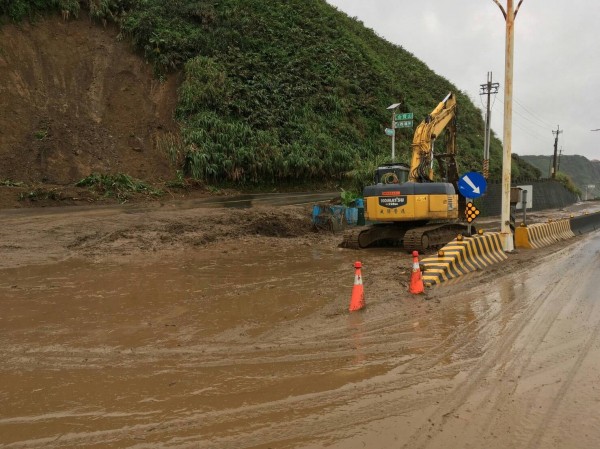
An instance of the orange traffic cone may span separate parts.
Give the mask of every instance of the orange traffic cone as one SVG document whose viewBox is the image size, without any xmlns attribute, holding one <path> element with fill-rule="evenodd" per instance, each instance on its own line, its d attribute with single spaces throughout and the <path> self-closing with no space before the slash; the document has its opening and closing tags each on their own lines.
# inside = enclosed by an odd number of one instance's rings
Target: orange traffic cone
<svg viewBox="0 0 600 449">
<path fill-rule="evenodd" d="M 413 294 L 419 294 L 424 293 L 424 287 L 421 270 L 420 269 L 418 255 L 418 251 L 413 251 L 412 256 L 413 254 L 413 268 L 411 276 L 409 292 Z"/>
<path fill-rule="evenodd" d="M 349 311 L 356 311 L 361 309 L 365 306 L 364 297 L 364 291 L 363 287 L 361 271 L 362 265 L 360 261 L 356 261 L 354 265 L 355 271 L 355 277 L 350 304 Z"/>
</svg>

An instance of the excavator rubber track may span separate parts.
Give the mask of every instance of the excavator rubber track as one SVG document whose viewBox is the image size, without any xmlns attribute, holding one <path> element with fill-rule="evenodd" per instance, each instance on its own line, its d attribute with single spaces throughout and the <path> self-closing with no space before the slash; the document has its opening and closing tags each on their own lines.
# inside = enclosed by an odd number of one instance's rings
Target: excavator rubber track
<svg viewBox="0 0 600 449">
<path fill-rule="evenodd" d="M 427 250 L 441 247 L 454 239 L 459 234 L 468 235 L 468 229 L 466 225 L 455 223 L 437 224 L 419 227 L 408 230 L 404 235 L 403 246 L 408 252 L 417 251 L 421 253 Z M 475 232 L 474 227 L 471 232 Z"/>
<path fill-rule="evenodd" d="M 444 223 L 427 225 L 415 227 L 409 225 L 393 224 L 384 224 L 360 227 L 346 232 L 340 246 L 345 248 L 356 249 L 362 249 L 375 246 L 401 246 L 408 252 L 416 251 L 423 252 L 429 249 L 437 248 L 446 244 L 455 238 L 459 234 L 467 235 L 467 226 L 459 223 Z"/>
<path fill-rule="evenodd" d="M 410 229 L 410 226 L 395 223 L 391 224 L 379 224 L 357 228 L 347 232 L 346 233 L 340 246 L 352 249 L 361 249 L 376 246 L 400 246 L 402 240 L 407 230 Z"/>
</svg>

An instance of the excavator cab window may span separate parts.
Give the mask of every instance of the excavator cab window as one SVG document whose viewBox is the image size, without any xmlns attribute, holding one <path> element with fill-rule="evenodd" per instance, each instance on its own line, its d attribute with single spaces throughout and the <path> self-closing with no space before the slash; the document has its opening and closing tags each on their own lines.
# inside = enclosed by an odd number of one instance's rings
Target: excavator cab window
<svg viewBox="0 0 600 449">
<path fill-rule="evenodd" d="M 409 166 L 404 164 L 390 164 L 388 165 L 384 165 L 377 168 L 375 173 L 374 180 L 376 184 L 400 184 L 408 181 L 409 171 Z"/>
</svg>

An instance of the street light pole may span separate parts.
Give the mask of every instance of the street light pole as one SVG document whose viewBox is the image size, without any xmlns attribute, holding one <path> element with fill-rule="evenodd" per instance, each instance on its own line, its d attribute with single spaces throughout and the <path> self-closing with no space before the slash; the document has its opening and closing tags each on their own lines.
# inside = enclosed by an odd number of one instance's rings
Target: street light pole
<svg viewBox="0 0 600 449">
<path fill-rule="evenodd" d="M 395 103 L 386 108 L 391 111 L 392 115 L 391 122 L 391 128 L 392 132 L 391 136 L 392 140 L 392 155 L 391 153 L 392 161 L 390 162 L 394 163 L 395 161 L 395 128 L 396 130 L 395 121 L 395 115 L 396 109 L 402 104 L 400 103 Z"/>
<path fill-rule="evenodd" d="M 396 135 L 395 126 L 395 110 L 392 110 L 392 118 L 391 125 L 393 130 L 392 139 L 392 163 L 396 162 L 395 161 L 395 133 Z"/>
<path fill-rule="evenodd" d="M 514 250 L 513 236 L 510 227 L 510 204 L 511 170 L 512 108 L 513 72 L 514 36 L 514 22 L 523 0 L 520 0 L 516 8 L 513 8 L 513 0 L 507 0 L 507 6 L 505 10 L 498 0 L 492 0 L 497 4 L 504 16 L 506 24 L 505 65 L 505 79 L 504 88 L 505 92 L 504 101 L 503 152 L 502 189 L 501 224 L 501 236 L 504 252 L 510 252 Z"/>
</svg>

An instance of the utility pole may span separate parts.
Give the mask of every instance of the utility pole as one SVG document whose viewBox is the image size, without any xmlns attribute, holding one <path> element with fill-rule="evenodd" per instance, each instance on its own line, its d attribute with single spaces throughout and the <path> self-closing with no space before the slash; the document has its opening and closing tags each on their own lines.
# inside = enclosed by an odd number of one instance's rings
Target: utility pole
<svg viewBox="0 0 600 449">
<path fill-rule="evenodd" d="M 511 178 L 511 164 L 512 160 L 511 153 L 512 125 L 512 100 L 513 78 L 514 40 L 514 23 L 518 12 L 523 0 L 519 0 L 517 7 L 513 9 L 514 0 L 507 0 L 507 6 L 505 10 L 498 0 L 492 0 L 500 9 L 505 19 L 506 25 L 505 59 L 504 108 L 503 143 L 504 150 L 503 155 L 502 186 L 501 227 L 501 236 L 504 252 L 510 252 L 514 250 L 514 244 L 512 232 L 510 228 L 510 200 Z"/>
<path fill-rule="evenodd" d="M 492 72 L 488 72 L 487 83 L 480 85 L 481 90 L 480 95 L 487 95 L 487 103 L 485 123 L 484 151 L 483 160 L 483 175 L 486 180 L 489 176 L 489 151 L 491 132 L 491 117 L 490 98 L 492 94 L 498 94 L 499 83 L 492 83 Z"/>
<path fill-rule="evenodd" d="M 557 171 L 557 172 L 560 171 L 560 164 L 563 148 L 562 150 L 562 146 L 559 152 L 558 158 Z"/>
<path fill-rule="evenodd" d="M 557 130 L 552 132 L 554 135 L 555 133 L 554 151 L 553 164 L 552 179 L 556 179 L 556 174 L 558 170 L 557 165 L 558 161 L 557 160 L 557 156 L 558 136 L 564 131 L 560 130 L 559 125 L 557 125 Z"/>
</svg>

